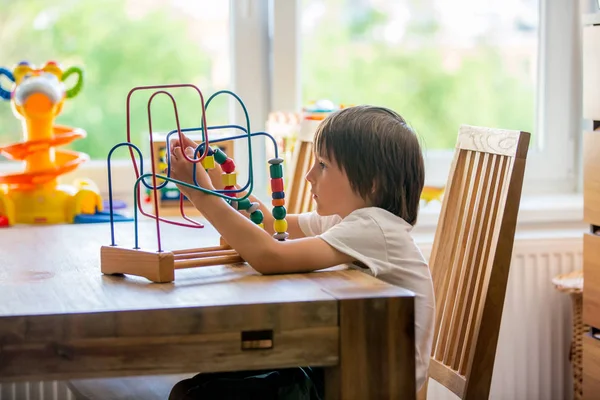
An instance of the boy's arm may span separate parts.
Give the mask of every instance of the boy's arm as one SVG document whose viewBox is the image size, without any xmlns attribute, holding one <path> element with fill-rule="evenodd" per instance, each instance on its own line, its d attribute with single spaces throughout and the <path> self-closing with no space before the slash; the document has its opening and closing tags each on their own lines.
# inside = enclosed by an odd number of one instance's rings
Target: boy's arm
<svg viewBox="0 0 600 400">
<path fill-rule="evenodd" d="M 335 249 L 320 238 L 312 237 L 281 242 L 274 239 L 264 230 L 236 211 L 222 199 L 217 197 L 194 191 L 190 199 L 206 218 L 216 229 L 228 244 L 238 252 L 242 258 L 250 264 L 254 269 L 263 274 L 269 274 L 305 272 L 326 268 L 353 261 L 353 258 Z"/>
<path fill-rule="evenodd" d="M 263 222 L 266 231 L 273 235 L 275 232 L 273 226 L 274 219 L 272 215 L 272 208 L 266 205 L 253 195 L 250 195 L 248 200 L 259 203 L 259 209 L 263 212 L 264 218 Z M 288 224 L 287 231 L 290 239 L 295 239 L 302 238 L 306 236 L 300 227 L 297 214 L 288 214 L 285 218 Z M 222 171 L 221 166 L 215 163 L 215 167 L 209 170 L 208 174 L 214 187 L 218 190 L 223 190 L 224 186 L 221 179 Z M 246 191 L 238 193 L 238 197 L 243 197 L 246 193 Z M 244 211 L 241 212 L 247 217 L 250 215 Z M 240 189 L 240 185 L 236 185 L 236 189 Z"/>
</svg>

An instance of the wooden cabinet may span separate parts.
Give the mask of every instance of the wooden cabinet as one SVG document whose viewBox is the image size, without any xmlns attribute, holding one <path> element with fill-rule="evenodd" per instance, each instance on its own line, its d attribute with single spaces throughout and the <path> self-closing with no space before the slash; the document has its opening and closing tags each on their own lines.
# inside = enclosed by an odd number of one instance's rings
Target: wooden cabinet
<svg viewBox="0 0 600 400">
<path fill-rule="evenodd" d="M 583 391 L 584 399 L 597 399 L 600 394 L 600 341 L 590 335 L 585 335 L 583 339 L 584 352 L 583 355 Z"/>
<path fill-rule="evenodd" d="M 600 131 L 594 131 L 592 132 L 584 132 L 583 148 L 584 164 L 583 172 L 584 176 L 584 220 L 588 223 L 595 225 L 600 226 Z"/>
<path fill-rule="evenodd" d="M 585 234 L 584 239 L 583 258 L 584 280 L 583 313 L 583 323 L 592 327 L 600 328 L 600 235 L 589 234 Z"/>
<path fill-rule="evenodd" d="M 583 173 L 584 219 L 586 223 L 590 224 L 590 231 L 584 235 L 583 264 L 584 285 L 583 290 L 583 323 L 590 326 L 590 331 L 585 333 L 582 341 L 583 353 L 582 371 L 583 379 L 583 399 L 600 399 L 600 336 L 596 334 L 600 331 L 600 13 L 584 16 L 583 39 L 583 117 L 592 123 L 592 131 L 583 132 Z"/>
</svg>

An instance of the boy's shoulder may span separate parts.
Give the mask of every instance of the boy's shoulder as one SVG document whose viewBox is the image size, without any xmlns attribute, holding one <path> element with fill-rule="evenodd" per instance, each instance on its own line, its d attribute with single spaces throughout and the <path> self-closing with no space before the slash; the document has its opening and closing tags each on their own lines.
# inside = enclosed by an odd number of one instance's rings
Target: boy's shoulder
<svg viewBox="0 0 600 400">
<path fill-rule="evenodd" d="M 399 230 L 409 232 L 412 230 L 412 226 L 402 218 L 382 208 L 376 207 L 367 207 L 358 209 L 347 216 L 344 220 L 363 220 L 367 221 L 370 220 L 379 226 L 384 232 L 389 229 L 395 231 Z"/>
<path fill-rule="evenodd" d="M 302 230 L 309 236 L 314 236 L 322 234 L 334 228 L 334 231 L 347 230 L 351 230 L 358 234 L 367 231 L 380 231 L 385 237 L 390 233 L 394 233 L 394 236 L 405 234 L 410 234 L 412 226 L 400 217 L 384 209 L 377 207 L 365 207 L 354 211 L 342 219 L 338 215 L 322 216 L 315 211 L 300 215 L 299 222 Z"/>
</svg>

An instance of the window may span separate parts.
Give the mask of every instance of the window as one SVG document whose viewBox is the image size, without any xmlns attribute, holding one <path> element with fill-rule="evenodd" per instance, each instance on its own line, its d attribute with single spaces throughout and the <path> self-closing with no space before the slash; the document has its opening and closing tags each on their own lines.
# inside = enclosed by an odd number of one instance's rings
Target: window
<svg viewBox="0 0 600 400">
<path fill-rule="evenodd" d="M 302 49 L 301 54 L 303 102 L 326 98 L 338 103 L 353 104 L 369 103 L 390 107 L 403 115 L 422 137 L 426 149 L 449 149 L 454 147 L 458 125 L 465 124 L 518 129 L 534 132 L 538 31 L 538 0 L 481 0 L 427 1 L 405 0 L 392 2 L 383 0 L 303 0 L 301 12 Z"/>
<path fill-rule="evenodd" d="M 530 131 L 532 137 L 527 163 L 524 194 L 575 192 L 580 168 L 581 104 L 581 29 L 579 3 L 568 0 L 485 0 L 427 1 L 405 0 L 393 2 L 378 0 L 297 0 L 296 2 L 274 3 L 273 92 L 288 94 L 286 99 L 276 98 L 274 108 L 294 102 L 298 108 L 310 101 L 325 98 L 341 103 L 376 103 L 392 107 L 406 117 L 423 139 L 426 158 L 426 184 L 442 185 L 446 183 L 456 136 L 460 123 Z M 294 59 L 297 67 L 294 71 L 297 86 L 289 85 L 289 71 Z"/>
<path fill-rule="evenodd" d="M 63 111 L 57 118 L 57 123 L 84 129 L 88 137 L 73 142 L 66 147 L 87 153 L 93 159 L 105 159 L 112 146 L 126 140 L 126 100 L 128 92 L 136 86 L 178 83 L 193 83 L 202 90 L 205 100 L 217 90 L 231 88 L 230 33 L 230 11 L 228 2 L 204 0 L 200 1 L 170 0 L 92 0 L 22 1 L 15 0 L 6 2 L 0 15 L 0 59 L 8 70 L 23 59 L 41 67 L 46 61 L 54 60 L 64 68 L 79 66 L 84 70 L 83 88 L 79 95 L 67 100 Z M 148 151 L 148 127 L 147 102 L 153 91 L 144 91 L 133 94 L 131 105 L 131 127 L 134 144 L 142 145 L 142 151 Z M 198 96 L 191 88 L 169 90 L 176 99 L 182 128 L 201 125 L 200 101 Z M 154 132 L 168 132 L 176 127 L 172 104 L 168 96 L 160 95 L 152 103 L 152 126 Z M 14 117 L 8 102 L 0 105 L 0 145 L 22 140 L 20 121 Z M 209 124 L 222 124 L 228 121 L 228 103 L 218 98 L 208 109 Z M 115 152 L 115 158 L 128 158 L 128 151 Z M 13 82 L 0 78 L 3 87 L 9 89 Z M 74 80 L 66 79 L 67 86 L 74 84 Z"/>
</svg>

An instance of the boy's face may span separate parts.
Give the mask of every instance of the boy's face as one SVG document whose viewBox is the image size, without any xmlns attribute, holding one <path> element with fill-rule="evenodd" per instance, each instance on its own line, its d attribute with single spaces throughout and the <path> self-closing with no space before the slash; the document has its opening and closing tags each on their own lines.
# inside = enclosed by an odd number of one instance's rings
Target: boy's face
<svg viewBox="0 0 600 400">
<path fill-rule="evenodd" d="M 306 176 L 306 178 L 312 187 L 311 191 L 313 199 L 316 203 L 316 210 L 319 215 L 324 216 L 336 214 L 343 218 L 355 210 L 367 206 L 366 201 L 353 191 L 349 181 L 344 171 L 338 167 L 334 160 L 330 160 L 315 153 L 315 162 Z"/>
</svg>

